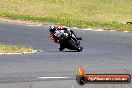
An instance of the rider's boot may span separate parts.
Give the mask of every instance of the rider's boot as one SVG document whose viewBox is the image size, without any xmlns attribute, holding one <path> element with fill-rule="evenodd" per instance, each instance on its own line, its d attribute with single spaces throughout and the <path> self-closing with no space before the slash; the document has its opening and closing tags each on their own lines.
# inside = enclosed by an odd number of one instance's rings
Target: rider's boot
<svg viewBox="0 0 132 88">
<path fill-rule="evenodd" d="M 82 40 L 82 38 L 81 37 L 77 37 L 76 36 L 77 40 Z"/>
</svg>

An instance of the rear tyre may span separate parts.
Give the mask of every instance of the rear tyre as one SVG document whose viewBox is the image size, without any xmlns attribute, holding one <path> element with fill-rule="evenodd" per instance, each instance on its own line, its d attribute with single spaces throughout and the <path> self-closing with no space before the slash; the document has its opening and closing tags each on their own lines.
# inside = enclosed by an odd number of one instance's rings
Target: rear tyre
<svg viewBox="0 0 132 88">
<path fill-rule="evenodd" d="M 69 43 L 72 50 L 77 50 L 77 52 L 81 52 L 82 51 L 82 47 L 77 45 L 71 40 L 69 40 Z"/>
<path fill-rule="evenodd" d="M 63 48 L 59 48 L 59 51 L 63 51 L 65 49 Z"/>
</svg>

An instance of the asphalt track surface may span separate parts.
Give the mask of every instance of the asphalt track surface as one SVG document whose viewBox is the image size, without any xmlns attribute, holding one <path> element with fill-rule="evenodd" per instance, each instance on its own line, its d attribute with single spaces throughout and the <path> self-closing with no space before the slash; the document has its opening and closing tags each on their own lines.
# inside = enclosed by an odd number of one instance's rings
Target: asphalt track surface
<svg viewBox="0 0 132 88">
<path fill-rule="evenodd" d="M 73 30 L 77 35 L 82 37 L 83 40 L 81 42 L 84 48 L 82 52 L 76 52 L 65 49 L 63 52 L 58 51 L 59 45 L 52 42 L 49 37 L 48 26 L 49 25 L 32 25 L 20 24 L 14 23 L 0 22 L 0 44 L 4 44 L 23 45 L 29 47 L 30 47 L 41 50 L 42 51 L 34 54 L 14 55 L 1 55 L 0 58 L 0 88 L 89 88 L 87 87 L 94 88 L 103 88 L 101 87 L 108 88 L 120 88 L 120 84 L 87 84 L 83 86 L 78 85 L 75 80 L 75 75 L 76 77 L 78 67 L 81 65 L 85 69 L 87 73 L 95 73 L 93 74 L 102 73 L 117 73 L 115 74 L 121 73 L 125 74 L 126 73 L 132 74 L 132 33 L 119 32 L 115 31 L 97 31 L 87 30 L 73 29 Z M 127 85 L 126 84 L 124 88 L 130 87 L 131 84 Z M 63 78 L 55 78 L 57 77 L 65 77 Z M 44 77 L 52 77 L 50 78 L 46 78 Z"/>
</svg>

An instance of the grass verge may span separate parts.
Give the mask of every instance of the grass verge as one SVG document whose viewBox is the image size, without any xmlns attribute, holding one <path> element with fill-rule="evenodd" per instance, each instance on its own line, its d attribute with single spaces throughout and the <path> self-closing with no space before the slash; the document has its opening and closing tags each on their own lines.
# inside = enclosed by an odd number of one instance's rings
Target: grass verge
<svg viewBox="0 0 132 88">
<path fill-rule="evenodd" d="M 125 24 L 120 22 L 112 21 L 101 21 L 103 20 L 99 21 L 88 21 L 75 19 L 69 18 L 64 18 L 54 17 L 52 18 L 35 16 L 27 15 L 13 14 L 5 13 L 1 13 L 0 16 L 5 17 L 12 19 L 15 19 L 13 20 L 17 19 L 26 21 L 30 21 L 39 22 L 52 24 L 61 25 L 65 25 L 70 27 L 73 26 L 81 28 L 99 28 L 108 30 L 112 30 L 125 31 L 132 31 L 132 25 L 130 24 Z"/>
<path fill-rule="evenodd" d="M 17 53 L 30 52 L 34 49 L 30 48 L 28 48 L 20 46 L 14 45 L 2 45 L 1 43 L 0 48 L 0 53 L 5 53 L 3 54 L 10 53 Z"/>
<path fill-rule="evenodd" d="M 0 17 L 5 17 L 13 19 L 19 19 L 23 20 L 39 22 L 55 24 L 61 25 L 72 26 L 80 27 L 85 28 L 90 28 L 88 27 L 95 28 L 110 29 L 115 30 L 128 31 L 132 31 L 132 25 L 128 24 L 123 24 L 126 23 L 128 21 L 132 21 L 132 0 L 0 0 Z"/>
</svg>

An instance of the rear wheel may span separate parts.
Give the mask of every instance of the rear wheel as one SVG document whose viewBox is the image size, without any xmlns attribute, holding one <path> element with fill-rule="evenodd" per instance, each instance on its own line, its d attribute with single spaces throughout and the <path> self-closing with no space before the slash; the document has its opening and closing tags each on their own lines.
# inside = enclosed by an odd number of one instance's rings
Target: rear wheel
<svg viewBox="0 0 132 88">
<path fill-rule="evenodd" d="M 72 41 L 74 40 L 69 40 L 69 45 L 70 49 L 74 50 L 78 50 L 76 51 L 81 52 L 82 50 L 82 48 L 83 47 L 79 46 Z"/>
</svg>

